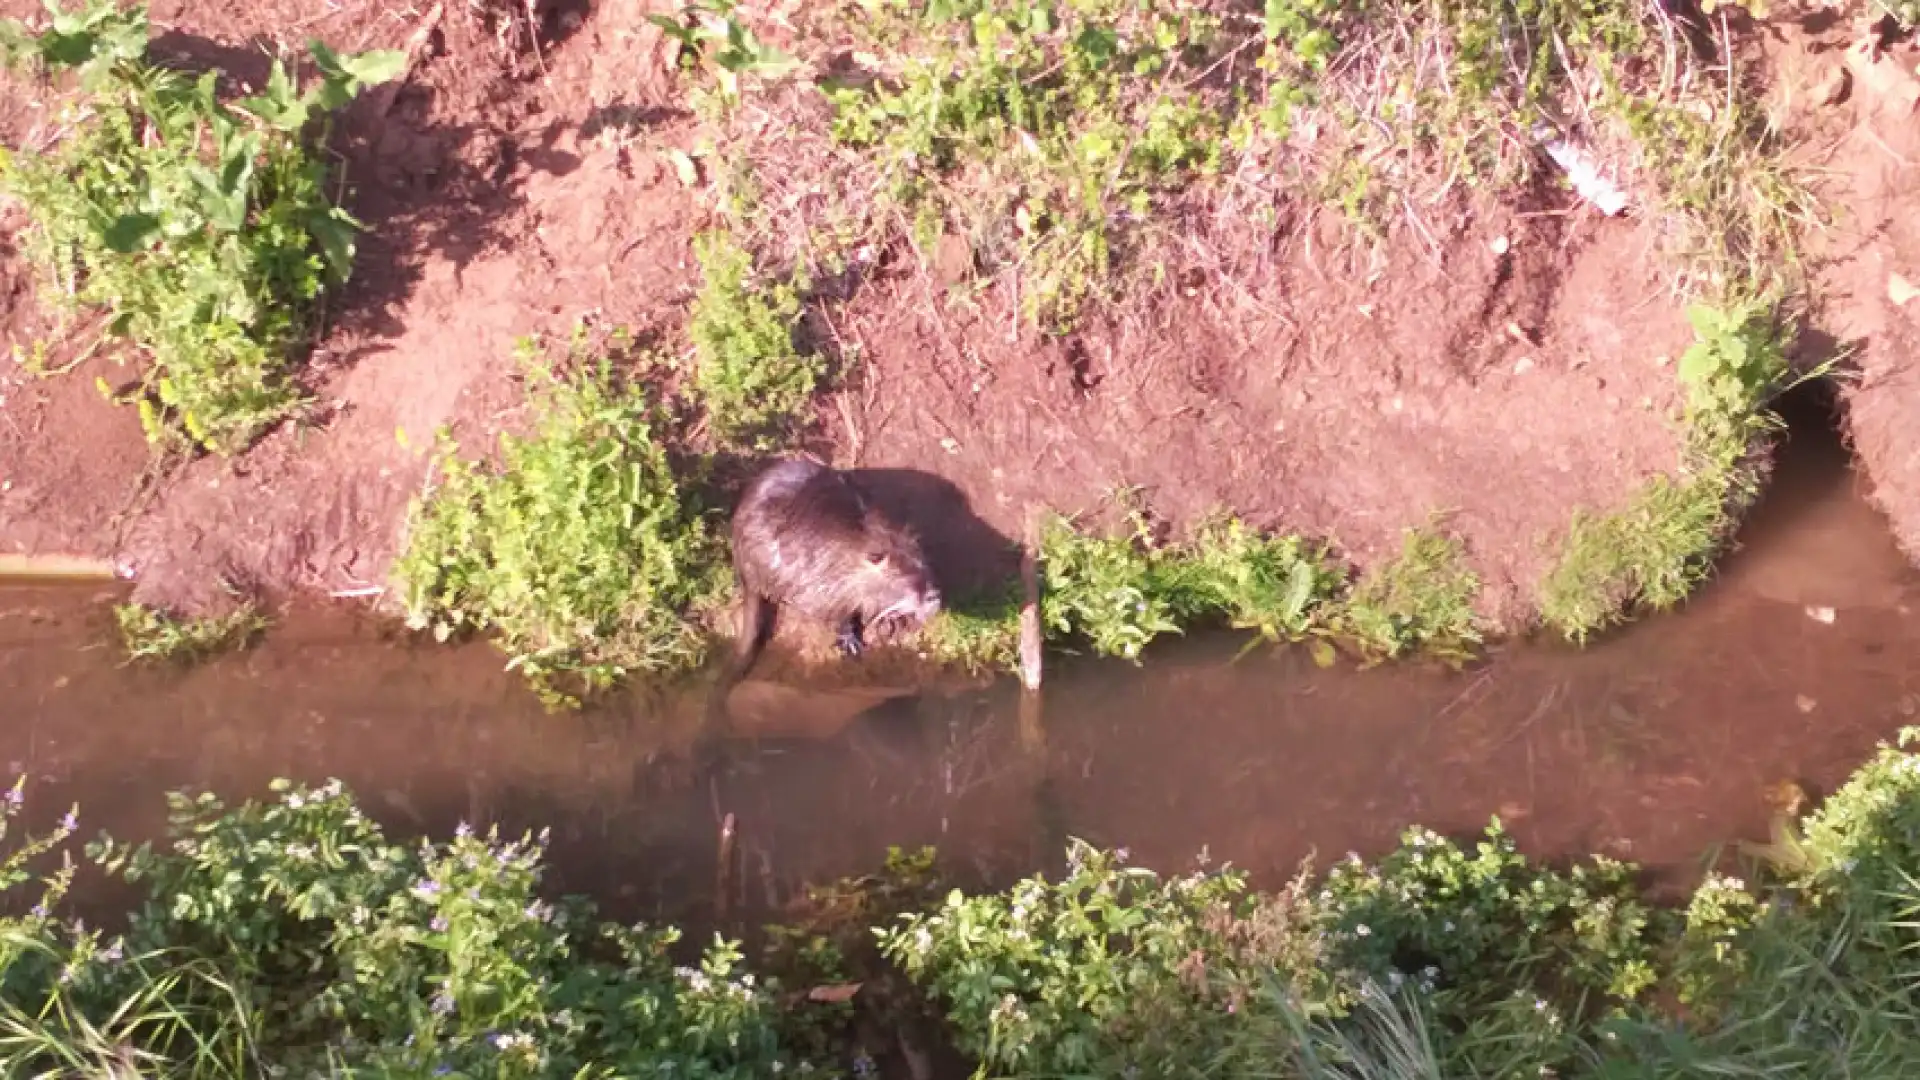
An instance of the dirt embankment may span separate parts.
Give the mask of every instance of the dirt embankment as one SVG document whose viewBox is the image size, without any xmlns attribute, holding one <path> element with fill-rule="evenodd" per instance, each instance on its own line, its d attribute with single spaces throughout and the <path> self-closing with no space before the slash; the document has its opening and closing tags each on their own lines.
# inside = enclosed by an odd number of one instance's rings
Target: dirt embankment
<svg viewBox="0 0 1920 1080">
<path fill-rule="evenodd" d="M 1913 41 L 1889 42 L 1880 50 L 1852 36 L 1845 24 L 1817 13 L 1798 20 L 1800 33 L 1783 38 L 1769 53 L 1778 110 L 1800 141 L 1818 155 L 1834 220 L 1816 236 L 1813 251 L 1822 305 L 1814 314 L 1815 343 L 1842 356 L 1839 368 L 1851 445 L 1870 479 L 1870 497 L 1888 516 L 1897 540 L 1910 559 L 1920 560 L 1920 405 L 1920 374 L 1913 363 L 1920 340 L 1920 111 L 1920 49 Z"/>
<path fill-rule="evenodd" d="M 1655 258 L 1655 230 L 1631 217 L 1611 218 L 1544 184 L 1516 206 L 1458 193 L 1437 206 L 1410 206 L 1377 253 L 1361 247 L 1327 215 L 1295 207 L 1264 246 L 1217 267 L 1213 249 L 1169 268 L 1150 318 L 1091 323 L 1067 339 L 1048 339 L 991 301 L 964 312 L 944 303 L 937 269 L 876 276 L 837 314 L 833 331 L 862 358 L 859 375 L 820 408 L 827 449 L 846 465 L 935 471 L 958 485 L 981 517 L 1011 537 L 1037 504 L 1071 512 L 1097 508 L 1113 486 L 1137 486 L 1152 509 L 1178 526 L 1224 507 L 1258 525 L 1335 538 L 1362 567 L 1393 552 L 1402 529 L 1444 514 L 1485 584 L 1484 614 L 1508 627 L 1522 622 L 1574 509 L 1617 507 L 1651 477 L 1680 467 L 1675 361 L 1692 336 Z M 437 426 L 477 449 L 520 418 L 510 344 L 526 332 L 562 330 L 585 313 L 640 326 L 678 328 L 697 281 L 689 242 L 705 211 L 664 154 L 698 135 L 643 0 L 542 6 L 538 47 L 502 32 L 465 4 L 419 11 L 352 5 L 320 11 L 286 0 L 243 10 L 191 0 L 153 7 L 161 54 L 261 78 L 261 43 L 319 37 L 342 49 L 400 48 L 431 18 L 427 43 L 403 88 L 355 103 L 339 124 L 351 208 L 367 224 L 353 284 L 330 303 L 330 326 L 307 377 L 321 404 L 315 423 L 281 428 L 236 461 L 208 457 L 153 477 L 133 411 L 107 403 L 93 384 L 129 377 L 109 359 L 91 359 L 63 379 L 0 371 L 0 549 L 111 555 L 138 578 L 141 599 L 191 609 L 219 603 L 224 587 L 360 594 L 383 584 Z M 0 333 L 23 350 L 51 333 L 12 237 L 26 224 L 16 209 L 0 225 Z M 1885 420 L 1918 385 L 1889 376 L 1878 396 L 1854 395 L 1862 449 L 1919 438 Z M 0 115 L 8 145 L 42 145 L 56 126 L 36 88 L 20 86 Z M 1875 451 L 1920 476 L 1920 451 Z M 54 364 L 86 341 L 55 337 Z M 3 0 L 0 14 L 28 15 L 26 0 Z"/>
</svg>

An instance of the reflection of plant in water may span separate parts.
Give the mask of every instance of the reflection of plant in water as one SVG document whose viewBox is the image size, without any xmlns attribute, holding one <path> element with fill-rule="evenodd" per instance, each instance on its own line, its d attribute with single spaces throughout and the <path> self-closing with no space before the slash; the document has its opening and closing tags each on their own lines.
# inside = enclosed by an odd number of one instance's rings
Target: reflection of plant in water
<svg viewBox="0 0 1920 1080">
<path fill-rule="evenodd" d="M 224 650 L 243 647 L 268 625 L 268 619 L 250 602 L 225 615 L 194 618 L 180 618 L 158 609 L 135 603 L 115 605 L 114 614 L 123 643 L 132 660 L 166 660 L 184 663 L 194 662 Z"/>
</svg>

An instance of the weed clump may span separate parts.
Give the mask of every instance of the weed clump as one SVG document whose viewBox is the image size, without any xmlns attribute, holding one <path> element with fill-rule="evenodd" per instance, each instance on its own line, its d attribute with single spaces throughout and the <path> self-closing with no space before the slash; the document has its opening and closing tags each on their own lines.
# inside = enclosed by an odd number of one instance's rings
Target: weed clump
<svg viewBox="0 0 1920 1080">
<path fill-rule="evenodd" d="M 1185 543 L 1158 543 L 1146 518 L 1135 512 L 1125 535 L 1103 536 L 1082 531 L 1066 518 L 1052 516 L 1042 529 L 1039 555 L 1042 630 L 1051 642 L 1083 641 L 1096 654 L 1136 661 L 1153 639 L 1213 624 L 1257 633 L 1257 642 L 1314 642 L 1318 657 L 1331 660 L 1330 640 L 1341 640 L 1367 659 L 1392 659 L 1418 650 L 1457 663 L 1481 641 L 1472 605 L 1480 587 L 1454 538 L 1426 531 L 1410 531 L 1400 556 L 1354 582 L 1325 548 L 1296 536 L 1263 534 L 1235 518 L 1220 515 L 1201 524 Z M 1012 667 L 1017 659 L 1020 591 L 1010 584 L 1006 589 L 955 602 L 929 626 L 925 640 L 930 655 L 974 669 Z"/>
<path fill-rule="evenodd" d="M 955 596 L 921 630 L 922 647 L 928 656 L 971 672 L 1017 671 L 1019 643 L 1019 615 L 1024 602 L 1018 580 L 1008 580 L 1000 588 L 984 590 L 977 595 Z"/>
<path fill-rule="evenodd" d="M 1337 624 L 1345 636 L 1370 658 L 1393 659 L 1416 650 L 1452 659 L 1464 659 L 1481 640 L 1473 605 L 1480 588 L 1479 578 L 1465 565 L 1463 549 L 1457 539 L 1433 530 L 1408 530 L 1397 558 L 1376 566 L 1359 579 L 1343 607 Z"/>
<path fill-rule="evenodd" d="M 127 603 L 114 606 L 114 613 L 118 630 L 131 661 L 166 661 L 189 664 L 227 650 L 244 647 L 268 625 L 269 619 L 250 602 L 225 615 L 196 618 L 180 618 L 146 605 Z"/>
<path fill-rule="evenodd" d="M 511 839 L 462 827 L 451 839 L 398 841 L 385 835 L 337 782 L 313 788 L 276 780 L 271 799 L 229 807 L 210 793 L 169 797 L 170 844 L 133 846 L 102 837 L 87 853 L 106 874 L 143 886 L 148 897 L 110 934 L 52 913 L 67 891 L 72 861 L 27 915 L 0 915 L 0 1058 L 15 1075 L 140 1075 L 233 1078 L 264 1075 L 689 1076 L 742 1080 L 779 1075 L 797 1063 L 781 1051 L 776 993 L 745 970 L 738 945 L 718 939 L 691 958 L 698 967 L 675 967 L 676 930 L 606 923 L 580 898 L 553 901 L 542 895 L 545 834 Z M 28 880 L 25 859 L 67 841 L 76 825 L 71 812 L 57 831 L 0 861 L 0 889 Z M 24 800 L 17 787 L 0 808 L 0 837 Z"/>
<path fill-rule="evenodd" d="M 1084 301 L 1104 287 L 1116 247 L 1125 244 L 1129 219 L 1147 215 L 1157 198 L 1221 167 L 1226 119 L 1193 81 L 1226 42 L 1223 15 L 1200 7 L 1109 3 L 1013 6 L 963 0 L 929 6 L 884 3 L 875 30 L 913 41 L 887 79 L 828 87 L 834 139 L 874 156 L 886 195 L 914 225 L 916 244 L 929 252 L 947 229 L 967 238 L 989 266 L 1022 265 L 1028 314 L 1051 325 L 1071 324 Z"/>
<path fill-rule="evenodd" d="M 1558 558 L 1539 589 L 1542 621 L 1577 643 L 1626 618 L 1635 607 L 1661 611 L 1683 601 L 1711 572 L 1711 561 L 1733 529 L 1737 507 L 1751 497 L 1755 481 L 1751 466 L 1744 461 L 1750 443 L 1765 436 L 1778 423 L 1763 407 L 1789 374 L 1781 328 L 1773 319 L 1771 305 L 1752 300 L 1725 308 L 1697 305 L 1688 310 L 1697 338 L 1680 360 L 1679 376 L 1690 392 L 1686 419 L 1688 475 L 1652 478 L 1625 506 L 1609 513 L 1577 512 L 1560 544 Z"/>
<path fill-rule="evenodd" d="M 293 354 L 312 331 L 320 292 L 347 280 L 358 223 L 328 198 L 325 166 L 303 137 L 310 121 L 398 72 L 403 57 L 395 51 L 339 56 L 317 41 L 310 46 L 322 79 L 302 93 L 278 59 L 261 93 L 229 105 L 217 99 L 215 72 L 193 79 L 148 63 L 145 8 L 117 9 L 114 0 L 98 0 L 76 13 L 53 8 L 52 26 L 36 36 L 15 21 L 0 25 L 9 57 L 28 57 L 46 70 L 76 70 L 84 97 L 71 114 L 72 131 L 49 151 L 0 154 L 0 184 L 25 203 L 37 226 L 29 238 L 30 252 L 50 279 L 49 300 L 107 312 L 106 333 L 131 340 L 151 360 L 138 402 L 149 439 L 166 444 L 183 435 L 202 448 L 233 454 L 294 410 L 302 397 L 290 374 Z"/>
<path fill-rule="evenodd" d="M 640 362 L 618 335 L 597 357 L 580 329 L 558 369 L 548 362 L 539 341 L 523 341 L 518 356 L 528 375 L 536 431 L 525 439 L 503 435 L 499 468 L 461 460 L 443 448 L 440 483 L 413 504 L 408 545 L 394 572 L 412 625 L 442 638 L 468 631 L 488 631 L 549 705 L 576 704 L 577 697 L 560 689 L 569 680 L 589 691 L 605 689 L 629 673 L 670 674 L 698 667 L 708 644 L 692 612 L 723 593 L 723 550 L 702 513 L 676 476 L 660 440 L 669 418 L 614 366 Z"/>
<path fill-rule="evenodd" d="M 699 358 L 693 384 L 705 409 L 710 430 L 720 439 L 761 451 L 775 449 L 799 422 L 824 371 L 819 357 L 801 352 L 793 342 L 801 305 L 794 285 L 784 282 L 762 290 L 749 283 L 753 258 L 724 232 L 708 232 L 696 238 L 695 247 L 704 275 L 703 289 L 693 304 L 688 328 Z"/>
</svg>

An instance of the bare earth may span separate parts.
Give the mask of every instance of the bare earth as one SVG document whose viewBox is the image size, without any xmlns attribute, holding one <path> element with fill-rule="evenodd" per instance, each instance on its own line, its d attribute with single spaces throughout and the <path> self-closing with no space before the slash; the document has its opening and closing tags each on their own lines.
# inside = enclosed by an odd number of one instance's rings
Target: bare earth
<svg viewBox="0 0 1920 1080">
<path fill-rule="evenodd" d="M 961 311 L 932 272 L 878 274 L 835 318 L 832 333 L 861 347 L 862 366 L 820 411 L 822 448 L 844 465 L 933 471 L 956 484 L 978 516 L 1010 538 L 1036 506 L 1095 512 L 1115 486 L 1134 486 L 1176 529 L 1219 507 L 1263 526 L 1333 538 L 1362 567 L 1393 552 L 1401 530 L 1443 514 L 1485 582 L 1484 614 L 1507 628 L 1525 623 L 1556 539 L 1577 507 L 1610 508 L 1679 461 L 1675 361 L 1692 336 L 1652 256 L 1652 230 L 1542 189 L 1517 206 L 1470 199 L 1427 209 L 1372 259 L 1325 216 L 1298 210 L 1232 282 L 1205 264 L 1172 268 L 1151 320 L 1087 326 L 1068 340 L 1044 339 L 991 300 Z M 330 328 L 307 378 L 323 405 L 314 424 L 280 429 L 235 462 L 206 458 L 153 482 L 134 412 L 106 402 L 93 383 L 131 377 L 110 358 L 92 358 L 67 377 L 39 379 L 0 364 L 0 550 L 111 555 L 138 579 L 141 600 L 194 610 L 222 604 L 226 584 L 269 592 L 363 593 L 384 583 L 437 426 L 449 425 L 473 453 L 520 419 L 510 345 L 529 331 L 562 331 L 584 313 L 639 326 L 678 328 L 698 280 L 689 242 L 707 212 L 663 156 L 697 134 L 642 0 L 546 7 L 540 50 L 505 50 L 465 4 L 447 5 L 411 78 L 383 113 L 381 93 L 353 105 L 339 127 L 351 209 L 367 223 L 354 283 L 331 303 Z M 233 5 L 189 0 L 153 7 L 163 53 L 253 79 L 265 72 L 259 44 L 317 36 L 342 49 L 402 48 L 428 12 L 358 2 Z M 1904 364 L 1918 302 L 1901 313 L 1880 303 L 1866 382 L 1853 396 L 1855 434 L 1911 552 L 1920 534 L 1920 435 L 1897 421 L 1919 388 Z M 23 350 L 50 334 L 12 239 L 25 222 L 17 208 L 0 217 L 0 335 Z M 51 126 L 40 88 L 16 84 L 0 106 L 0 140 L 38 146 Z M 1911 268 L 1920 215 L 1888 205 L 1873 257 Z M 0 15 L 31 15 L 37 3 L 0 0 Z M 54 364 L 89 337 L 55 338 Z"/>
</svg>

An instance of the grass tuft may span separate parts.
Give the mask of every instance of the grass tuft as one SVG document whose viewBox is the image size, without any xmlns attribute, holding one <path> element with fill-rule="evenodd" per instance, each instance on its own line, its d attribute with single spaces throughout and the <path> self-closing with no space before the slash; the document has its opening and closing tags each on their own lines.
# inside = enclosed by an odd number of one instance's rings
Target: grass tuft
<svg viewBox="0 0 1920 1080">
<path fill-rule="evenodd" d="M 1371 660 L 1391 660 L 1416 651 L 1451 660 L 1465 660 L 1482 641 L 1473 607 L 1481 585 L 1478 576 L 1465 565 L 1465 551 L 1458 539 L 1433 530 L 1408 530 L 1398 557 L 1374 567 L 1360 578 L 1342 607 L 1337 624 L 1343 635 Z"/>
<path fill-rule="evenodd" d="M 1626 620 L 1636 609 L 1658 611 L 1677 605 L 1711 574 L 1712 563 L 1733 531 L 1739 511 L 1754 499 L 1756 472 L 1747 459 L 1752 446 L 1778 427 L 1778 420 L 1763 407 L 1790 375 L 1783 342 L 1790 331 L 1775 315 L 1772 304 L 1750 299 L 1723 308 L 1697 305 L 1689 310 L 1697 338 L 1680 360 L 1679 376 L 1688 389 L 1688 472 L 1679 478 L 1655 476 L 1625 506 L 1608 513 L 1578 510 L 1560 543 L 1555 565 L 1541 584 L 1539 602 L 1542 621 L 1569 639 L 1583 643 L 1602 630 Z"/>
<path fill-rule="evenodd" d="M 782 445 L 805 420 L 805 411 L 825 370 L 819 357 L 801 352 L 793 341 L 801 306 L 795 286 L 784 282 L 762 289 L 751 284 L 752 257 L 724 231 L 712 231 L 695 238 L 695 247 L 704 275 L 703 287 L 691 310 L 689 332 L 697 351 L 698 365 L 694 381 L 712 433 L 722 441 L 764 452 Z"/>
</svg>

